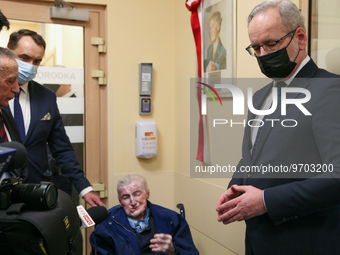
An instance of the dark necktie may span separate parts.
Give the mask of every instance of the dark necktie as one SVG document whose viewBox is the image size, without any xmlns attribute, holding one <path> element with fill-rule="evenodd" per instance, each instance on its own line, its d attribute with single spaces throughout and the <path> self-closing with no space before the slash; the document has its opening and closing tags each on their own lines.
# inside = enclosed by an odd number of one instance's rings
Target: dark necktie
<svg viewBox="0 0 340 255">
<path fill-rule="evenodd" d="M 277 90 L 277 101 L 278 105 L 280 104 L 281 92 L 281 88 L 286 86 L 286 83 L 284 82 L 279 82 L 276 84 Z M 255 150 L 258 143 L 259 139 L 262 129 L 263 125 L 259 127 L 258 130 L 253 147 L 252 152 L 252 157 L 254 154 Z M 269 115 L 264 115 L 263 120 L 262 118 L 263 123 Z M 269 108 L 270 108 L 272 104 L 271 104 Z"/>
<path fill-rule="evenodd" d="M 24 144 L 25 138 L 25 128 L 24 124 L 22 110 L 19 101 L 19 94 L 15 94 L 14 105 L 14 118 L 16 123 L 19 130 L 19 133 L 22 141 Z"/>
<path fill-rule="evenodd" d="M 1 112 L 0 114 L 0 143 L 8 142 L 8 139 L 5 131 L 5 127 L 3 118 Z"/>
</svg>

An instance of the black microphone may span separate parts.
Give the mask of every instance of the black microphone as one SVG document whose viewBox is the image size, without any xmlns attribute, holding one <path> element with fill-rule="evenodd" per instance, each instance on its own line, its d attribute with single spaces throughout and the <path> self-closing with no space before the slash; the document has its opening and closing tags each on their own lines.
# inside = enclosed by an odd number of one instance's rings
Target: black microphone
<svg viewBox="0 0 340 255">
<path fill-rule="evenodd" d="M 1 147 L 13 149 L 17 150 L 16 151 L 10 163 L 6 169 L 5 172 L 12 172 L 24 166 L 25 166 L 27 159 L 27 153 L 26 149 L 23 144 L 19 143 L 19 142 L 14 141 L 12 142 L 1 143 L 0 146 Z M 2 172 L 0 175 L 1 176 Z"/>
<path fill-rule="evenodd" d="M 81 229 L 86 228 L 93 226 L 102 222 L 108 217 L 108 213 L 106 208 L 103 206 L 95 206 L 90 208 L 86 211 L 84 207 L 82 205 L 78 205 L 80 206 L 77 206 L 78 215 L 80 219 L 80 221 Z"/>
<path fill-rule="evenodd" d="M 107 219 L 108 215 L 108 213 L 107 209 L 103 206 L 96 206 L 89 208 L 87 211 L 88 213 L 91 217 L 95 223 L 96 225 L 101 223 L 102 222 Z"/>
</svg>

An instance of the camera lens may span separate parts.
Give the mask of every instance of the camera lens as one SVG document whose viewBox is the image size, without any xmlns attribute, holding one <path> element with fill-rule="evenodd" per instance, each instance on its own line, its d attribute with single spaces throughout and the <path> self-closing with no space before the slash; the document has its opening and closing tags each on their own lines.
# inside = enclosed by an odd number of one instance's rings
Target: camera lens
<svg viewBox="0 0 340 255">
<path fill-rule="evenodd" d="M 12 203 L 24 203 L 32 209 L 40 209 L 44 210 L 48 209 L 52 209 L 56 206 L 57 202 L 58 195 L 58 191 L 56 187 L 53 183 L 49 182 L 42 182 L 39 184 L 19 184 L 15 186 L 12 192 Z"/>
</svg>

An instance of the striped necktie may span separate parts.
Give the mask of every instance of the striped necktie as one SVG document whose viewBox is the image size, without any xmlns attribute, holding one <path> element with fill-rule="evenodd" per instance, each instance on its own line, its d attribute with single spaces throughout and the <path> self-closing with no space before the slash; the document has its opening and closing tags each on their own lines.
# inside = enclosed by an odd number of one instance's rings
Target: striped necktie
<svg viewBox="0 0 340 255">
<path fill-rule="evenodd" d="M 14 105 L 14 118 L 16 123 L 19 130 L 20 137 L 22 141 L 23 144 L 25 140 L 25 128 L 24 124 L 22 110 L 19 101 L 19 94 L 15 94 Z"/>
<path fill-rule="evenodd" d="M 5 131 L 5 127 L 3 118 L 1 112 L 0 114 L 0 143 L 8 142 L 8 139 Z"/>
</svg>

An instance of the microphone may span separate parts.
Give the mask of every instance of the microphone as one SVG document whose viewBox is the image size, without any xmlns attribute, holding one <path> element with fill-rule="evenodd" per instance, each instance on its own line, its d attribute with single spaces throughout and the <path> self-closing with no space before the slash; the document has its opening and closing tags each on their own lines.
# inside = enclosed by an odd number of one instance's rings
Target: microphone
<svg viewBox="0 0 340 255">
<path fill-rule="evenodd" d="M 102 206 L 95 206 L 90 208 L 86 211 L 84 207 L 80 204 L 77 208 L 78 215 L 80 219 L 80 223 L 81 225 L 80 229 L 87 228 L 93 226 L 102 222 L 108 217 L 108 213 L 106 208 Z"/>
<path fill-rule="evenodd" d="M 5 168 L 1 169 L 0 176 L 5 172 L 15 172 L 16 169 L 23 167 L 26 163 L 27 157 L 27 153 L 26 149 L 23 144 L 19 143 L 20 142 L 12 141 L 14 142 L 10 142 L 2 143 L 0 144 L 0 148 L 1 150 L 1 147 L 9 149 L 13 149 L 16 150 L 16 151 L 12 157 L 12 159 L 9 164 L 7 168 Z M 4 161 L 0 160 L 0 163 L 4 163 L 7 161 Z M 4 155 L 3 154 L 0 150 L 0 155 Z M 2 150 L 5 151 L 6 149 Z"/>
</svg>

